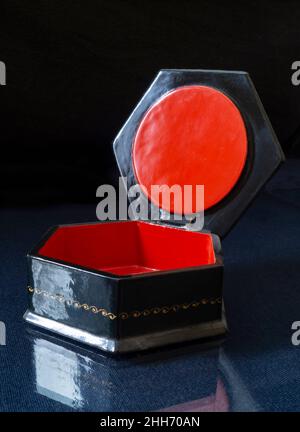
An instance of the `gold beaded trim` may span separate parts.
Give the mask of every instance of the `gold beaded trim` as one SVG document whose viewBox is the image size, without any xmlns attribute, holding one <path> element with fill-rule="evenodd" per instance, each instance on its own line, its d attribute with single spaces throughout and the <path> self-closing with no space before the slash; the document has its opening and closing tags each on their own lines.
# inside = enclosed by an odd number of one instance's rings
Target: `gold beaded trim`
<svg viewBox="0 0 300 432">
<path fill-rule="evenodd" d="M 103 308 L 99 308 L 93 305 L 91 306 L 85 303 L 81 304 L 80 302 L 72 300 L 67 300 L 63 295 L 57 294 L 52 294 L 46 291 L 28 286 L 28 291 L 33 294 L 42 295 L 46 297 L 74 307 L 78 309 L 82 309 L 86 311 L 90 311 L 95 314 L 99 314 L 112 320 L 113 320 L 119 317 L 120 319 L 125 320 L 129 318 L 133 318 L 146 317 L 150 315 L 166 314 L 170 312 L 177 312 L 180 310 L 195 309 L 201 306 L 206 305 L 213 305 L 222 303 L 221 297 L 215 298 L 204 298 L 198 301 L 194 301 L 189 303 L 177 304 L 169 306 L 155 307 L 147 309 L 140 311 L 122 312 L 116 315 L 114 313 L 110 312 Z"/>
</svg>

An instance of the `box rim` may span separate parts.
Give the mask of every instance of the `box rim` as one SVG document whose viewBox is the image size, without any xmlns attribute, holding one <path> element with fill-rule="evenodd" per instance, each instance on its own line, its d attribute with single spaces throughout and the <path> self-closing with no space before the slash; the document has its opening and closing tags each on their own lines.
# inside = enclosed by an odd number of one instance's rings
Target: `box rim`
<svg viewBox="0 0 300 432">
<path fill-rule="evenodd" d="M 126 279 L 128 280 L 159 276 L 165 274 L 175 274 L 180 272 L 203 271 L 224 266 L 223 262 L 223 258 L 220 245 L 219 236 L 216 235 L 207 231 L 192 231 L 198 235 L 209 234 L 212 239 L 216 262 L 212 264 L 189 267 L 183 267 L 175 269 L 165 270 L 157 270 L 153 272 L 128 275 L 119 275 L 101 270 L 83 266 L 66 261 L 45 256 L 38 253 L 41 248 L 55 232 L 59 227 L 68 227 L 86 225 L 93 225 L 107 223 L 132 223 L 136 222 L 154 225 L 165 226 L 170 228 L 189 232 L 188 230 L 177 226 L 157 223 L 150 221 L 115 220 L 117 221 L 106 221 L 75 223 L 56 225 L 48 229 L 41 239 L 27 254 L 27 258 L 32 258 L 41 261 L 59 265 L 65 267 L 79 270 L 94 274 L 104 278 L 110 278 L 116 280 L 122 280 Z M 216 237 L 218 240 L 218 244 L 216 244 Z"/>
</svg>

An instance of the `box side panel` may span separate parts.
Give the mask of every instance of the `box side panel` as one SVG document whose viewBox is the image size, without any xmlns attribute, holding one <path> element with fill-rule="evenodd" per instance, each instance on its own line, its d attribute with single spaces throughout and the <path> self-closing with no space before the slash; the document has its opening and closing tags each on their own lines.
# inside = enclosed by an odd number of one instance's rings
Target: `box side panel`
<svg viewBox="0 0 300 432">
<path fill-rule="evenodd" d="M 129 337 L 196 325 L 202 323 L 222 320 L 222 297 L 223 265 L 217 265 L 207 268 L 151 276 L 137 277 L 130 280 L 121 280 L 120 285 L 120 319 L 118 323 L 118 338 Z"/>
<path fill-rule="evenodd" d="M 104 277 L 87 271 L 62 265 L 30 256 L 28 258 L 28 279 L 29 311 L 40 316 L 75 328 L 80 329 L 98 336 L 103 336 L 109 338 L 115 338 L 116 334 L 116 328 L 117 294 L 118 288 L 117 281 L 108 277 Z"/>
</svg>

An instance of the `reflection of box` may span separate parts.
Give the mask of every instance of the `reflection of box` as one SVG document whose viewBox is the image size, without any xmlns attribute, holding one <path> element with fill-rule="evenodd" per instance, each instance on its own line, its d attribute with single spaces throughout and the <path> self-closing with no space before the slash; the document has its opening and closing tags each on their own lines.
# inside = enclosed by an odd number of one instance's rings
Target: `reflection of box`
<svg viewBox="0 0 300 432">
<path fill-rule="evenodd" d="M 226 395 L 217 393 L 218 389 L 218 349 L 211 349 L 203 351 L 196 346 L 167 350 L 163 352 L 151 353 L 125 358 L 102 357 L 90 351 L 55 338 L 41 335 L 33 330 L 30 335 L 32 346 L 33 362 L 36 384 L 38 393 L 74 409 L 88 411 L 143 411 L 158 410 L 179 404 L 192 404 L 195 411 L 199 407 L 210 410 L 212 405 L 220 407 L 222 401 L 226 400 Z"/>
<path fill-rule="evenodd" d="M 283 159 L 280 147 L 248 75 L 242 72 L 194 71 L 170 70 L 159 74 L 116 138 L 114 148 L 119 168 L 129 187 L 137 184 L 142 192 L 142 199 L 149 209 L 156 209 L 161 218 L 156 222 L 112 222 L 92 224 L 61 226 L 52 230 L 28 257 L 30 306 L 25 316 L 26 321 L 111 352 L 138 350 L 169 343 L 222 334 L 226 330 L 222 314 L 222 273 L 223 267 L 218 236 L 225 234 Z M 168 204 L 149 193 L 152 185 L 166 185 L 170 187 L 176 184 L 182 187 L 204 185 L 205 230 L 196 233 L 189 230 L 193 217 L 203 209 L 197 202 L 193 191 L 189 212 L 183 213 L 179 201 L 172 196 Z M 177 222 L 175 215 L 183 215 L 183 221 Z"/>
</svg>

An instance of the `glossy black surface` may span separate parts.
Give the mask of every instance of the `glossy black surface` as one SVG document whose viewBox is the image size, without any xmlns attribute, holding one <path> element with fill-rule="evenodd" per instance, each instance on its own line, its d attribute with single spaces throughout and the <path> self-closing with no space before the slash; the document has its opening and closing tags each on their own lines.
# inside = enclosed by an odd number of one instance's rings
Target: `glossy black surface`
<svg viewBox="0 0 300 432">
<path fill-rule="evenodd" d="M 109 337 L 116 337 L 116 327 L 113 320 L 105 317 L 100 318 L 90 311 L 86 311 L 83 307 L 76 307 L 76 303 L 100 306 L 108 311 L 115 311 L 118 294 L 118 281 L 111 278 L 102 277 L 97 274 L 64 265 L 58 264 L 41 259 L 28 257 L 28 285 L 37 291 L 33 293 L 29 292 L 29 308 L 32 312 L 50 319 L 74 326 L 84 328 L 84 330 L 93 332 L 100 335 L 106 335 Z M 43 291 L 40 295 L 39 290 Z M 62 301 L 58 300 L 62 297 Z"/>
<path fill-rule="evenodd" d="M 134 110 L 114 141 L 114 149 L 119 168 L 122 176 L 127 178 L 128 187 L 135 185 L 136 181 L 132 164 L 132 145 L 138 127 L 144 115 L 149 108 L 166 93 L 181 86 L 192 85 L 201 85 L 210 86 L 221 91 L 231 99 L 239 109 L 246 125 L 248 138 L 248 157 L 241 177 L 229 195 L 216 205 L 205 212 L 205 228 L 223 237 L 228 232 L 260 189 L 284 159 L 283 153 L 253 84 L 248 73 L 239 71 L 197 70 L 161 70 L 147 91 Z"/>
</svg>

